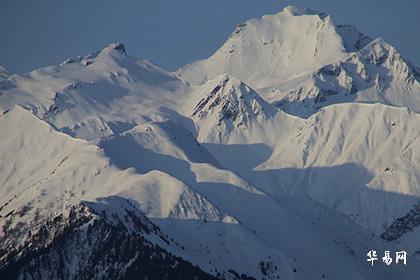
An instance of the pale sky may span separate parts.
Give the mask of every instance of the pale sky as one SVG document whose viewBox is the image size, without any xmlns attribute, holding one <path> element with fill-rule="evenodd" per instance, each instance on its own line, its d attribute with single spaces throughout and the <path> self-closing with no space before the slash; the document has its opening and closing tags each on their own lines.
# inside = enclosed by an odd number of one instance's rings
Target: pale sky
<svg viewBox="0 0 420 280">
<path fill-rule="evenodd" d="M 13 73 L 28 72 L 35 68 L 60 63 L 67 58 L 90 53 L 101 49 L 111 42 L 123 42 L 129 54 L 136 57 L 147 59 L 169 70 L 174 70 L 181 66 L 194 60 L 208 57 L 225 41 L 236 25 L 248 19 L 278 12 L 284 7 L 291 4 L 324 12 L 333 16 L 337 24 L 353 24 L 363 33 L 373 38 L 382 37 L 394 46 L 415 65 L 420 66 L 420 0 L 350 0 L 346 1 L 328 0 L 296 0 L 292 1 L 272 0 L 150 0 L 71 0 L 0 0 L 0 64 Z"/>
</svg>

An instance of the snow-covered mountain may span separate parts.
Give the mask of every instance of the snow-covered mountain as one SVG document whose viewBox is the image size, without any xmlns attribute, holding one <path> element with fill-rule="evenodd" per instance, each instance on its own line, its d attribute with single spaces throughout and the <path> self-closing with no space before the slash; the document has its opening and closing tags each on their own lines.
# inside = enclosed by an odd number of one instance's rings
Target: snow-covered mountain
<svg viewBox="0 0 420 280">
<path fill-rule="evenodd" d="M 289 6 L 277 14 L 251 20 L 238 26 L 226 43 L 209 58 L 191 63 L 172 73 L 144 60 L 131 57 L 121 43 L 114 43 L 97 52 L 69 59 L 58 65 L 38 69 L 26 74 L 10 74 L 0 67 L 0 279 L 346 279 L 416 279 L 420 272 L 420 113 L 420 71 L 382 39 L 372 40 L 349 25 L 336 25 L 329 15 Z M 380 261 L 372 267 L 365 259 L 369 250 L 408 251 L 408 265 L 387 266 Z"/>
<path fill-rule="evenodd" d="M 345 25 L 336 25 L 330 16 L 307 9 L 289 6 L 277 14 L 264 16 L 260 19 L 253 19 L 237 26 L 228 40 L 210 58 L 194 62 L 178 70 L 177 74 L 183 79 L 193 84 L 199 84 L 216 76 L 225 73 L 233 76 L 245 82 L 256 89 L 263 88 L 301 76 L 310 74 L 321 66 L 347 58 L 350 53 L 358 50 L 366 45 L 371 39 L 357 31 L 354 27 Z"/>
<path fill-rule="evenodd" d="M 400 55 L 396 49 L 380 38 L 374 40 L 356 30 L 353 26 L 335 24 L 329 15 L 305 9 L 289 6 L 278 13 L 251 20 L 239 25 L 222 47 L 207 59 L 196 61 L 181 68 L 175 73 L 181 78 L 193 84 L 201 84 L 221 74 L 226 73 L 245 82 L 253 88 L 268 102 L 291 114 L 307 118 L 320 108 L 333 104 L 347 102 L 361 102 L 368 103 L 379 102 L 383 104 L 409 108 L 420 113 L 418 106 L 420 95 L 420 70 Z"/>
<path fill-rule="evenodd" d="M 198 139 L 212 139 L 212 141 L 224 141 L 233 133 L 241 131 L 248 132 L 258 128 L 261 123 L 265 123 L 271 119 L 278 111 L 276 107 L 268 103 L 263 99 L 251 88 L 236 78 L 226 75 L 221 75 L 194 89 L 187 97 L 183 109 L 186 115 L 191 117 L 194 121 L 197 127 L 198 133 Z"/>
<path fill-rule="evenodd" d="M 132 127 L 137 123 L 141 123 L 144 118 L 162 119 L 162 115 L 171 114 L 171 110 L 167 109 L 163 112 L 159 109 L 164 105 L 171 107 L 177 99 L 177 95 L 184 90 L 185 84 L 179 80 L 172 74 L 146 61 L 142 61 L 126 55 L 124 46 L 118 42 L 110 45 L 100 51 L 86 56 L 69 59 L 59 65 L 35 70 L 27 74 L 11 76 L 8 81 L 12 85 L 5 89 L 0 97 L 0 107 L 4 110 L 15 104 L 19 105 L 31 111 L 40 118 L 45 120 L 59 130 L 84 139 L 95 139 L 102 136 L 106 136 Z"/>
<path fill-rule="evenodd" d="M 387 275 L 382 269 L 371 271 L 365 267 L 363 261 L 347 253 L 346 245 L 361 253 L 371 242 L 383 248 L 381 242 L 369 239 L 369 233 L 351 222 L 345 217 L 303 198 L 299 199 L 299 209 L 280 198 L 274 199 L 254 187 L 230 171 L 216 168 L 220 164 L 197 143 L 189 132 L 172 124 L 153 124 L 146 127 L 137 127 L 118 136 L 103 140 L 100 148 L 83 140 L 78 140 L 56 131 L 21 107 L 14 107 L 0 118 L 1 132 L 15 128 L 12 143 L 5 143 L 7 148 L 2 147 L 2 159 L 11 163 L 1 177 L 6 178 L 2 206 L 2 243 L 5 254 L 3 261 L 16 261 L 22 271 L 16 271 L 19 275 L 33 270 L 37 273 L 64 273 L 56 267 L 57 272 L 51 272 L 46 267 L 27 264 L 26 258 L 33 258 L 36 250 L 47 250 L 43 257 L 53 264 L 56 239 L 64 238 L 65 245 L 75 250 L 73 244 L 90 237 L 82 233 L 88 224 L 92 224 L 90 231 L 100 235 L 113 230 L 113 226 L 124 227 L 130 237 L 130 232 L 147 231 L 141 236 L 166 251 L 182 257 L 185 261 L 197 264 L 210 274 L 224 273 L 230 278 L 229 270 L 260 278 L 266 273 L 275 278 L 279 275 L 293 275 L 295 268 L 304 278 L 315 273 L 320 276 L 328 271 L 328 258 L 341 259 L 342 263 L 353 263 L 342 272 L 329 272 L 333 275 L 350 275 L 355 266 L 367 274 L 373 273 Z M 332 236 L 325 236 L 321 231 L 328 231 L 333 225 L 327 222 L 317 227 L 312 224 L 314 207 L 316 215 L 332 215 L 335 224 L 341 222 L 343 230 L 333 231 Z M 328 247 L 331 255 L 314 263 L 311 257 L 301 254 L 307 246 L 314 246 L 314 251 Z M 346 227 L 356 231 L 350 237 L 342 235 Z M 69 265 L 71 269 L 68 277 L 75 277 L 80 271 Z M 144 226 L 143 212 L 154 225 Z M 82 264 L 90 259 L 80 258 L 71 261 Z M 90 222 L 91 219 L 105 219 L 105 223 Z M 75 228 L 82 228 L 74 232 L 73 237 L 66 235 Z M 261 263 L 268 267 L 268 272 L 260 269 Z M 8 185 L 22 188 L 10 191 Z M 286 238 L 293 233 L 299 233 L 298 237 Z M 338 240 L 343 245 L 337 246 L 332 240 Z M 15 174 L 18 164 L 22 173 Z M 25 161 L 29 153 L 33 161 Z M 138 260 L 134 255 L 130 261 L 134 263 Z M 140 229 L 135 229 L 140 218 Z M 29 176 L 25 174 L 36 174 L 41 177 Z M 286 223 L 289 229 L 282 228 Z M 39 143 L 39 149 L 33 143 Z M 291 256 L 302 261 L 295 261 Z M 96 216 L 92 217 L 91 210 Z"/>
</svg>

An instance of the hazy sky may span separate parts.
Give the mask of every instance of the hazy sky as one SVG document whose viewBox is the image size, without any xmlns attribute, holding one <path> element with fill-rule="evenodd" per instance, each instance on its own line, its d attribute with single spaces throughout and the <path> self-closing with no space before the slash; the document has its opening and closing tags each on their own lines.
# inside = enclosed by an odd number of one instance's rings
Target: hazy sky
<svg viewBox="0 0 420 280">
<path fill-rule="evenodd" d="M 248 19 L 275 13 L 290 4 L 306 7 L 332 15 L 336 23 L 354 25 L 362 32 L 372 37 L 383 37 L 416 65 L 420 67 L 420 0 L 349 0 L 345 1 L 331 0 L 298 0 L 292 1 L 270 0 L 145 0 L 112 0 L 0 0 L 0 63 L 13 73 L 26 72 L 39 67 L 60 63 L 70 57 L 87 54 L 101 49 L 109 43 L 119 41 L 124 43 L 130 55 L 140 58 L 146 58 L 171 71 L 196 59 L 208 57 L 225 41 L 236 25 Z"/>
</svg>

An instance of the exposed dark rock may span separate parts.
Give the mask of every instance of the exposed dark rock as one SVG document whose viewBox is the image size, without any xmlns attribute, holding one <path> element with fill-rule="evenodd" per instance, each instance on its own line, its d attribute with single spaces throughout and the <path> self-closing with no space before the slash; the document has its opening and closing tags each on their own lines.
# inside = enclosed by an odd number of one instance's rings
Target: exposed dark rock
<svg viewBox="0 0 420 280">
<path fill-rule="evenodd" d="M 412 209 L 404 216 L 396 220 L 381 234 L 381 238 L 390 241 L 395 240 L 399 238 L 408 232 L 413 231 L 416 227 L 420 226 L 420 204 L 418 204 Z"/>
<path fill-rule="evenodd" d="M 0 279 L 130 279 L 217 279 L 189 262 L 168 252 L 159 246 L 148 241 L 146 236 L 152 232 L 160 234 L 159 229 L 148 221 L 144 216 L 139 218 L 138 215 L 128 210 L 127 219 L 132 219 L 136 229 L 132 232 L 125 227 L 121 221 L 117 222 L 109 220 L 94 213 L 84 205 L 77 205 L 72 208 L 68 217 L 57 216 L 51 220 L 46 221 L 39 231 L 33 234 L 24 246 L 25 250 L 8 253 L 8 257 L 0 263 Z"/>
</svg>

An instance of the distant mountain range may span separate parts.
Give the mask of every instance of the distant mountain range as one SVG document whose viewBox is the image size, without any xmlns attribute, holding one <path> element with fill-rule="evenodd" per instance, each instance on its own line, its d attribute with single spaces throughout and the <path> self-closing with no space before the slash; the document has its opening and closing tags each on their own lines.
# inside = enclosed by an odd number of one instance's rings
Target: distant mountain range
<svg viewBox="0 0 420 280">
<path fill-rule="evenodd" d="M 69 59 L 62 63 L 19 75 L 0 68 L 0 279 L 369 279 L 418 279 L 420 272 L 420 70 L 382 38 L 372 39 L 348 25 L 338 25 L 326 14 L 289 5 L 279 13 L 241 23 L 224 44 L 209 58 L 193 62 L 174 72 L 169 72 L 147 61 L 131 57 L 122 43 L 114 43 L 97 52 Z M 380 260 L 373 266 L 365 260 L 369 250 L 408 251 L 408 264 L 387 266 Z"/>
</svg>

